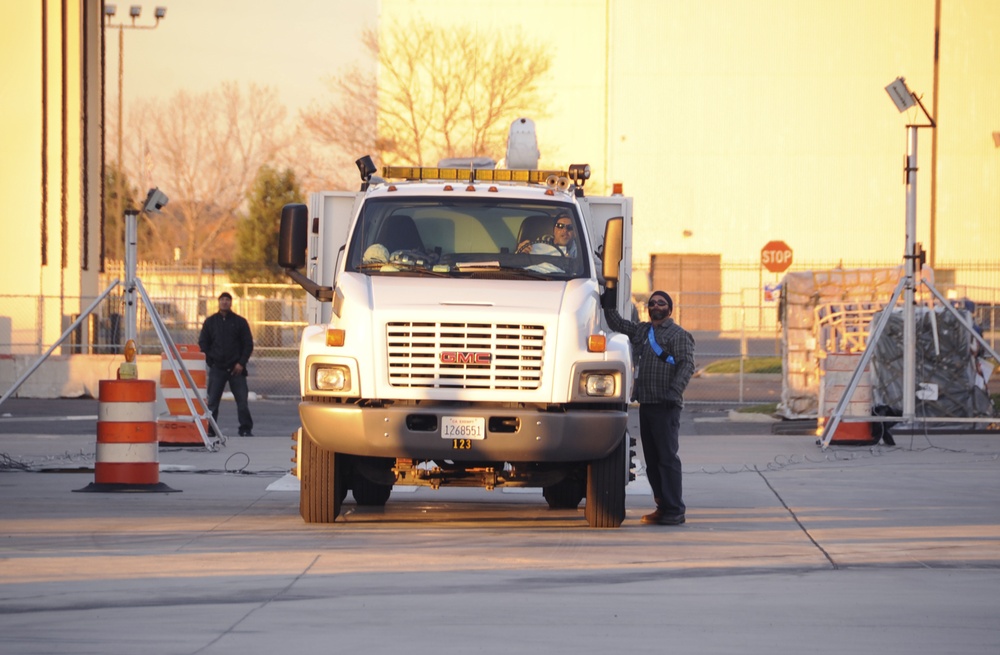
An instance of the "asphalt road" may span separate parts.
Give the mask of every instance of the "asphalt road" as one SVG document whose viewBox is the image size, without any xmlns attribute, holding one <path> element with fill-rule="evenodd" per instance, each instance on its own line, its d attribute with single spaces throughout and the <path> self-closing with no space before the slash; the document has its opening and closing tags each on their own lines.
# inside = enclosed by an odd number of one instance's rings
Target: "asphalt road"
<svg viewBox="0 0 1000 655">
<path fill-rule="evenodd" d="M 39 433 L 52 433 L 60 435 L 94 436 L 99 403 L 98 399 L 82 398 L 60 398 L 54 399 L 10 398 L 0 408 L 0 441 L 4 434 Z M 735 395 L 738 379 L 734 376 L 712 376 L 708 378 L 694 378 L 686 393 L 687 403 L 682 416 L 682 434 L 731 434 L 735 431 L 763 434 L 770 433 L 771 421 L 757 421 L 768 417 L 756 415 L 743 417 L 748 422 L 728 420 L 732 412 L 741 408 L 738 403 L 719 400 L 714 390 L 721 385 L 729 385 L 728 395 Z M 259 436 L 288 436 L 300 426 L 296 399 L 256 397 L 251 399 L 250 408 L 255 422 L 254 433 Z M 751 389 L 761 398 L 770 398 L 775 403 L 780 396 L 780 383 L 776 383 L 775 376 L 760 376 L 768 380 L 746 382 L 748 394 Z M 224 397 L 218 422 L 225 436 L 235 435 L 238 428 L 235 404 L 230 398 Z"/>
<path fill-rule="evenodd" d="M 684 411 L 681 444 L 689 522 L 677 527 L 642 526 L 637 520 L 653 504 L 642 479 L 630 484 L 625 524 L 618 530 L 589 530 L 581 510 L 548 510 L 540 494 L 464 489 L 397 489 L 384 509 L 362 508 L 347 500 L 341 520 L 329 525 L 304 524 L 298 516 L 295 480 L 288 475 L 294 403 L 254 402 L 261 437 L 232 437 L 217 453 L 198 448 L 160 448 L 160 480 L 177 493 L 76 493 L 93 481 L 94 418 L 80 418 L 93 401 L 14 401 L 1 407 L 0 450 L 9 464 L 0 471 L 0 647 L 6 653 L 134 654 L 319 652 L 412 653 L 567 653 L 650 652 L 767 654 L 784 653 L 1000 653 L 1000 485 L 1000 444 L 993 435 L 913 436 L 887 447 L 818 449 L 812 436 L 772 435 L 767 424 L 732 424 L 723 411 Z M 233 418 L 233 404 L 225 403 L 222 416 Z"/>
</svg>

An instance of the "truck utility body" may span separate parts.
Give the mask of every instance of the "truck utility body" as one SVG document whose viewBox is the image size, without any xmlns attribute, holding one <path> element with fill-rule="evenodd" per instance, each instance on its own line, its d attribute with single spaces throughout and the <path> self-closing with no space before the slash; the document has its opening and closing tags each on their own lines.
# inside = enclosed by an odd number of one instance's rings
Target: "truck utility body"
<svg viewBox="0 0 1000 655">
<path fill-rule="evenodd" d="M 282 215 L 281 265 L 310 292 L 310 326 L 304 330 L 300 347 L 301 427 L 296 436 L 303 518 L 313 523 L 334 521 L 349 489 L 359 504 L 378 505 L 387 502 L 393 485 L 540 486 L 550 507 L 576 507 L 586 497 L 585 514 L 593 527 L 617 527 L 624 517 L 624 493 L 630 462 L 626 412 L 632 376 L 629 346 L 624 336 L 608 333 L 599 302 L 605 264 L 600 257 L 606 222 L 619 216 L 620 243 L 629 244 L 632 200 L 621 196 L 586 198 L 582 192 L 582 167 L 577 167 L 575 184 L 567 172 L 396 168 L 384 169 L 384 178 L 363 177 L 363 191 L 314 193 L 310 206 L 288 205 Z M 616 273 L 623 305 L 629 303 L 630 248 L 623 247 Z"/>
</svg>

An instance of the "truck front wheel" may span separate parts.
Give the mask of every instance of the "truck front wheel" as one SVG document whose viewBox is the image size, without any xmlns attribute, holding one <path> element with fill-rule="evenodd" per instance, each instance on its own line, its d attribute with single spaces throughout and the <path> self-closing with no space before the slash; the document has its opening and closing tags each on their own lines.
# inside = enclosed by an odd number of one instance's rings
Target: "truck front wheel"
<svg viewBox="0 0 1000 655">
<path fill-rule="evenodd" d="M 553 485 L 543 487 L 543 496 L 551 509 L 576 509 L 586 493 L 586 482 L 581 475 L 570 473 L 564 479 Z"/>
<path fill-rule="evenodd" d="M 609 455 L 601 459 L 592 461 L 588 466 L 585 513 L 589 526 L 593 528 L 618 528 L 625 518 L 626 457 L 627 441 L 624 435 L 618 445 Z"/>
<path fill-rule="evenodd" d="M 301 439 L 302 449 L 299 455 L 300 495 L 300 514 L 307 523 L 333 523 L 340 513 L 342 503 L 346 495 L 344 476 L 341 471 L 344 456 L 321 448 L 307 434 L 303 434 Z"/>
<path fill-rule="evenodd" d="M 350 459 L 353 467 L 352 476 L 352 492 L 356 502 L 360 506 L 368 506 L 381 507 L 386 504 L 391 494 L 395 477 L 392 470 L 395 460 L 390 458 L 362 457 L 355 457 Z"/>
</svg>

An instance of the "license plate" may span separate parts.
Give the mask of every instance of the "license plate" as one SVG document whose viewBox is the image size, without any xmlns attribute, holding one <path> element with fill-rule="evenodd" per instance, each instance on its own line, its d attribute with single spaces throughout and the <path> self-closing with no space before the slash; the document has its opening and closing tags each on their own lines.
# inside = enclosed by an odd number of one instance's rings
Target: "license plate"
<svg viewBox="0 0 1000 655">
<path fill-rule="evenodd" d="M 442 438 L 447 439 L 481 440 L 485 438 L 485 419 L 481 417 L 446 417 L 442 417 L 441 434 Z"/>
</svg>

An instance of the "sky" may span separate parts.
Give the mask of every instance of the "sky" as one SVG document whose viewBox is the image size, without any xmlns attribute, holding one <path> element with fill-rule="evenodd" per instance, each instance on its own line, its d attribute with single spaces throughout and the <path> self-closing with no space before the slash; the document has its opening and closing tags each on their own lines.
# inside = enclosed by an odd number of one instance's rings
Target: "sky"
<svg viewBox="0 0 1000 655">
<path fill-rule="evenodd" d="M 323 81 L 340 73 L 353 64 L 362 61 L 361 31 L 368 27 L 375 27 L 379 3 L 375 0 L 200 0 L 164 0 L 139 3 L 143 10 L 137 25 L 152 25 L 155 6 L 167 7 L 166 15 L 154 30 L 124 29 L 124 88 L 125 112 L 136 99 L 166 99 L 181 90 L 198 93 L 212 90 L 228 80 L 276 87 L 290 113 L 329 96 Z M 118 33 L 108 33 L 106 56 L 109 102 L 114 102 L 117 92 Z M 113 24 L 132 24 L 128 16 L 130 3 L 118 2 Z"/>
</svg>

